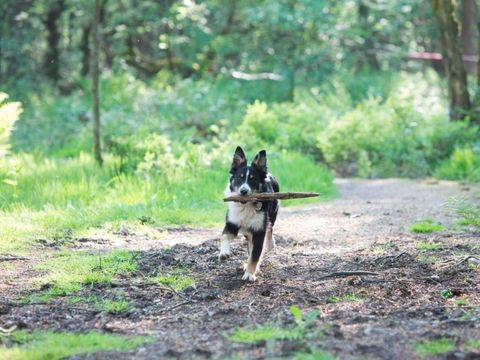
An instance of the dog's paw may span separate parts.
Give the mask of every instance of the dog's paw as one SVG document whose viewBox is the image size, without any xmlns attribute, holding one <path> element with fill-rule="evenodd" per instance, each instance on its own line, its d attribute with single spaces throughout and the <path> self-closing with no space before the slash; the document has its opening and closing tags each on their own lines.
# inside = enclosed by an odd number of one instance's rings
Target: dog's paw
<svg viewBox="0 0 480 360">
<path fill-rule="evenodd" d="M 242 280 L 247 281 L 254 282 L 256 280 L 256 276 L 248 271 L 245 271 L 244 276 L 243 274 Z"/>
<path fill-rule="evenodd" d="M 218 255 L 218 259 L 221 261 L 227 260 L 229 257 L 230 259 L 231 253 L 227 252 L 223 252 Z"/>
</svg>

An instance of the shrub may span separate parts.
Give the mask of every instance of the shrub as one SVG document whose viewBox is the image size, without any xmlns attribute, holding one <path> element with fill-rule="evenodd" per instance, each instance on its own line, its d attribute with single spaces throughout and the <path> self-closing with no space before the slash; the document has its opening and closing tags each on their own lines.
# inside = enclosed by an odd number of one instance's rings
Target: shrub
<svg viewBox="0 0 480 360">
<path fill-rule="evenodd" d="M 13 102 L 7 103 L 5 101 L 8 97 L 8 95 L 4 93 L 0 92 L 0 158 L 5 156 L 9 148 L 8 142 L 14 125 L 22 111 L 21 103 L 17 102 Z"/>
<path fill-rule="evenodd" d="M 435 177 L 442 179 L 472 181 L 480 181 L 480 148 L 464 147 L 462 148 L 456 148 L 455 150 L 448 160 L 444 161 L 435 171 Z"/>
</svg>

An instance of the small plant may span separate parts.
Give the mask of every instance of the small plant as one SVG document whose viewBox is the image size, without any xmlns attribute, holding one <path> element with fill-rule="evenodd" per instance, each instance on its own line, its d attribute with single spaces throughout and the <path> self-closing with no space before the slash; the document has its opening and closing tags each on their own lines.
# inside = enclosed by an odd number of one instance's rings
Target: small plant
<svg viewBox="0 0 480 360">
<path fill-rule="evenodd" d="M 443 299 L 448 299 L 454 296 L 453 295 L 453 294 L 451 290 L 442 290 L 440 294 Z"/>
<path fill-rule="evenodd" d="M 441 244 L 439 244 L 429 241 L 420 241 L 416 246 L 417 250 L 424 252 L 433 251 L 434 251 L 438 250 L 442 248 Z"/>
<path fill-rule="evenodd" d="M 451 210 L 456 213 L 456 215 L 460 217 L 460 225 L 480 227 L 480 206 L 468 202 L 464 199 L 450 198 L 445 205 L 446 208 Z"/>
<path fill-rule="evenodd" d="M 335 360 L 338 358 L 322 350 L 315 350 L 310 353 L 296 353 L 294 359 L 297 360 Z"/>
<path fill-rule="evenodd" d="M 433 356 L 442 354 L 447 353 L 455 349 L 455 340 L 447 338 L 441 338 L 437 340 L 426 340 L 420 343 L 415 344 L 414 349 L 418 355 L 423 356 Z"/>
<path fill-rule="evenodd" d="M 355 293 L 350 293 L 339 297 L 340 296 L 332 296 L 327 299 L 327 303 L 331 303 L 334 304 L 338 303 L 343 302 L 355 301 L 360 302 L 364 300 L 364 298 L 359 295 Z"/>
<path fill-rule="evenodd" d="M 108 351 L 123 351 L 141 346 L 149 341 L 149 339 L 141 336 L 127 338 L 122 336 L 114 335 L 107 335 L 96 332 L 90 332 L 83 334 L 64 332 L 48 332 L 35 331 L 31 333 L 24 331 L 14 331 L 10 336 L 11 340 L 14 345 L 10 347 L 0 346 L 0 359 L 45 359 L 54 360 L 67 358 L 78 355 L 87 354 L 91 354 Z"/>
<path fill-rule="evenodd" d="M 439 223 L 434 222 L 431 218 L 427 218 L 415 223 L 410 227 L 410 231 L 414 233 L 431 233 L 443 230 L 444 226 Z"/>
<path fill-rule="evenodd" d="M 476 339 L 472 338 L 473 339 L 469 339 L 465 344 L 465 347 L 470 350 L 473 351 L 480 350 L 480 339 Z"/>
<path fill-rule="evenodd" d="M 107 312 L 113 314 L 119 314 L 124 313 L 131 309 L 132 306 L 130 302 L 129 302 L 124 299 L 116 300 L 106 299 L 104 300 L 98 300 L 96 303 L 96 308 L 99 310 Z"/>
<path fill-rule="evenodd" d="M 460 299 L 456 299 L 455 304 L 460 307 L 463 306 L 468 306 L 469 304 L 467 300 L 462 298 L 458 298 Z"/>
<path fill-rule="evenodd" d="M 181 291 L 191 286 L 195 286 L 195 280 L 191 277 L 184 275 L 185 270 L 182 268 L 177 268 L 170 273 L 163 275 L 159 275 L 149 278 L 152 281 L 163 285 L 172 287 L 175 291 Z"/>
<path fill-rule="evenodd" d="M 306 317 L 303 316 L 301 310 L 296 306 L 292 304 L 290 311 L 295 320 L 296 326 L 293 328 L 283 328 L 269 324 L 252 329 L 253 328 L 238 328 L 233 334 L 229 336 L 229 339 L 235 342 L 254 343 L 261 341 L 274 340 L 289 340 L 302 339 L 307 333 L 309 327 L 314 323 L 320 313 L 315 310 L 310 312 Z"/>
</svg>

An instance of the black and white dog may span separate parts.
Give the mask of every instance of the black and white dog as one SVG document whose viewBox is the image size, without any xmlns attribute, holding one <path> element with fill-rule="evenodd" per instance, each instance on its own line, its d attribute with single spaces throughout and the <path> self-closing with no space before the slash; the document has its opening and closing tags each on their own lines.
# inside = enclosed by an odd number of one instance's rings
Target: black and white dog
<svg viewBox="0 0 480 360">
<path fill-rule="evenodd" d="M 247 242 L 248 260 L 242 280 L 254 281 L 264 246 L 266 250 L 271 250 L 276 245 L 272 232 L 280 203 L 276 200 L 258 202 L 229 202 L 225 225 L 221 239 L 219 259 L 225 261 L 231 254 L 230 242 L 240 233 L 244 235 Z M 241 147 L 237 147 L 230 170 L 231 175 L 224 194 L 227 197 L 233 195 L 248 195 L 252 193 L 266 193 L 279 192 L 279 185 L 275 178 L 267 172 L 267 159 L 265 150 L 259 151 L 249 167 L 245 154 Z"/>
</svg>

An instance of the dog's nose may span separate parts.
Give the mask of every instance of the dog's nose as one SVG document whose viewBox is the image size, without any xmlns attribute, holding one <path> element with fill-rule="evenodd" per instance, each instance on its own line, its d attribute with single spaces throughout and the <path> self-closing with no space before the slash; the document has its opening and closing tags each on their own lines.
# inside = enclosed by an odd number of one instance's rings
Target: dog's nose
<svg viewBox="0 0 480 360">
<path fill-rule="evenodd" d="M 248 189 L 243 188 L 243 189 L 240 190 L 240 194 L 243 195 L 247 195 L 248 193 Z"/>
</svg>

